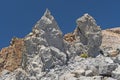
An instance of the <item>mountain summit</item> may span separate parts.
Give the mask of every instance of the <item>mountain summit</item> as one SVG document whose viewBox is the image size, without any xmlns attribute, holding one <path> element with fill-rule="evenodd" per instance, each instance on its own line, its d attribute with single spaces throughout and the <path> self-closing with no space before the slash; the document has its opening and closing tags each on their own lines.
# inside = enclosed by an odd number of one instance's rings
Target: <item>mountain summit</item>
<svg viewBox="0 0 120 80">
<path fill-rule="evenodd" d="M 76 20 L 77 25 L 74 31 L 70 33 L 63 35 L 55 19 L 51 14 L 51 12 L 47 9 L 46 9 L 45 13 L 33 28 L 31 32 L 23 38 L 21 39 L 16 37 L 12 39 L 10 46 L 3 48 L 0 52 L 0 80 L 120 80 L 120 71 L 119 73 L 120 67 L 120 52 L 119 45 L 114 41 L 111 39 L 115 39 L 119 41 L 119 37 L 120 31 L 117 29 L 115 29 L 101 30 L 100 26 L 97 25 L 95 19 L 91 16 L 89 14 L 85 14 L 81 17 Z"/>
</svg>

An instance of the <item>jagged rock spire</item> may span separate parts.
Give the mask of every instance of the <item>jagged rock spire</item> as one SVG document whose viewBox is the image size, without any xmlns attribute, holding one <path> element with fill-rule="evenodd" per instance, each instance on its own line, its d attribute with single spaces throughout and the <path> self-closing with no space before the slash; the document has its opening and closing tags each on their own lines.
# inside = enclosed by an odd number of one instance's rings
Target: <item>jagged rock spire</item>
<svg viewBox="0 0 120 80">
<path fill-rule="evenodd" d="M 51 15 L 51 13 L 48 8 L 47 8 L 44 14 L 45 15 Z"/>
<path fill-rule="evenodd" d="M 47 38 L 46 39 L 49 45 L 54 46 L 60 49 L 62 49 L 63 44 L 62 37 L 62 32 L 57 24 L 56 20 L 54 18 L 51 14 L 51 13 L 47 8 L 44 14 L 41 18 L 37 23 L 33 29 L 33 32 L 37 33 L 34 31 L 38 31 L 39 32 L 38 36 L 41 37 Z"/>
<path fill-rule="evenodd" d="M 51 17 L 51 13 L 50 10 L 46 9 L 45 14 L 44 12 L 44 16 L 48 17 L 48 19 L 50 15 Z"/>
<path fill-rule="evenodd" d="M 53 28 L 57 30 L 59 33 L 60 31 L 61 36 L 62 34 L 62 32 L 57 24 L 56 20 L 54 18 L 51 14 L 50 10 L 46 9 L 45 13 L 44 14 L 41 18 L 37 23 L 33 29 L 35 28 L 38 29 L 43 29 L 41 30 L 45 29 L 43 30 L 49 30 L 45 28 L 52 28 L 53 30 Z"/>
<path fill-rule="evenodd" d="M 81 26 L 85 26 L 82 28 L 90 29 L 86 31 L 92 32 L 96 31 L 96 32 L 101 30 L 99 26 L 97 26 L 95 19 L 87 13 L 82 16 L 82 17 L 77 19 L 76 22 L 78 27 L 81 28 L 83 27 Z M 83 31 L 83 30 L 82 29 L 82 31 Z"/>
<path fill-rule="evenodd" d="M 51 13 L 47 8 L 44 14 L 41 19 L 42 20 L 43 20 L 48 24 L 53 23 L 51 22 L 55 19 L 54 18 L 51 14 Z"/>
<path fill-rule="evenodd" d="M 38 69 L 40 64 L 43 67 L 39 69 L 41 69 L 44 70 L 42 71 L 47 70 L 56 65 L 62 65 L 66 63 L 66 54 L 64 52 L 64 44 L 62 36 L 62 33 L 60 29 L 57 24 L 57 23 L 54 18 L 51 14 L 51 13 L 47 8 L 44 14 L 41 18 L 33 28 L 32 32 L 31 33 L 35 36 L 27 36 L 25 39 L 26 51 L 28 55 L 33 57 L 34 54 L 35 59 L 37 59 L 37 61 L 38 61 L 42 61 L 40 62 L 41 63 L 37 62 L 38 67 Z M 30 60 L 32 59 L 29 56 L 28 59 L 30 62 L 31 63 L 27 65 L 29 66 L 33 65 L 32 64 Z M 40 56 L 37 55 L 39 54 Z M 39 57 L 37 58 L 35 57 Z M 40 70 L 39 72 L 41 72 Z M 31 71 L 31 68 L 30 69 Z"/>
<path fill-rule="evenodd" d="M 75 30 L 74 34 L 76 35 L 77 39 L 80 39 L 80 42 L 88 47 L 88 53 L 90 56 L 94 56 L 93 57 L 98 55 L 99 53 L 99 46 L 101 45 L 102 39 L 101 34 L 101 30 L 99 26 L 98 27 L 94 18 L 88 14 L 84 14 L 81 18 L 79 18 L 76 20 L 77 24 L 77 28 Z"/>
</svg>

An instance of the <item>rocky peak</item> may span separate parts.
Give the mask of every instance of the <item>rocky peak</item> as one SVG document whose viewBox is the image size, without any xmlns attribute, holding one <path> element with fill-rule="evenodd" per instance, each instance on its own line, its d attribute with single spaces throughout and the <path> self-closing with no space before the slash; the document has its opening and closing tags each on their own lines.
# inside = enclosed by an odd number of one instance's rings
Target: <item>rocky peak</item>
<svg viewBox="0 0 120 80">
<path fill-rule="evenodd" d="M 41 18 L 37 23 L 34 28 L 43 29 L 41 30 L 51 31 L 52 29 L 53 28 L 60 31 L 62 34 L 62 32 L 58 26 L 56 21 L 53 16 L 52 16 L 50 11 L 47 9 L 46 10 L 44 14 Z"/>
<path fill-rule="evenodd" d="M 51 22 L 54 18 L 51 14 L 51 13 L 47 8 L 44 14 L 41 19 L 49 19 Z"/>
<path fill-rule="evenodd" d="M 102 37 L 101 34 L 101 30 L 99 26 L 97 26 L 95 19 L 88 14 L 84 14 L 82 17 L 77 19 L 77 24 L 76 29 L 72 32 L 67 34 L 63 37 L 60 29 L 56 22 L 54 17 L 52 16 L 50 11 L 47 9 L 44 14 L 41 18 L 36 24 L 33 28 L 31 32 L 24 38 L 22 39 L 17 38 L 13 38 L 9 47 L 3 48 L 0 52 L 0 70 L 1 74 L 0 76 L 0 80 L 78 80 L 108 80 L 113 80 L 113 78 L 116 80 L 120 80 L 120 70 L 119 72 L 120 64 L 120 50 L 108 51 L 108 52 L 112 53 L 112 55 L 108 57 L 107 57 L 103 55 L 99 54 L 99 49 L 100 45 L 103 47 L 104 44 L 108 42 L 109 44 L 108 46 L 119 44 L 120 35 L 119 32 L 120 30 L 113 30 L 113 29 L 102 31 Z M 112 43 L 112 40 L 116 40 L 114 41 Z M 118 43 L 115 42 L 118 41 Z"/>
<path fill-rule="evenodd" d="M 85 14 L 81 17 L 77 19 L 77 22 L 81 21 L 79 22 L 83 21 L 81 22 L 90 21 L 91 21 L 95 23 L 96 22 L 94 18 L 87 13 Z"/>
<path fill-rule="evenodd" d="M 91 32 L 97 32 L 101 30 L 99 26 L 97 26 L 95 19 L 93 17 L 86 13 L 87 14 L 85 14 L 81 17 L 76 20 L 77 25 L 80 29 L 81 26 L 85 26 L 81 28 L 82 33 L 83 32 L 85 28 L 85 30 L 88 32 L 86 33 Z"/>
<path fill-rule="evenodd" d="M 88 14 L 84 14 L 84 15 L 76 20 L 77 24 L 77 26 L 75 30 L 73 31 L 75 32 L 69 33 L 64 35 L 64 39 L 67 46 L 67 53 L 69 57 L 70 58 L 75 56 L 78 55 L 85 53 L 92 57 L 97 57 L 95 56 L 99 55 L 99 50 L 100 50 L 99 48 L 101 44 L 102 41 L 101 30 L 99 26 L 98 27 L 94 18 Z"/>
<path fill-rule="evenodd" d="M 46 40 L 47 43 L 45 43 L 51 46 L 54 46 L 62 50 L 63 50 L 63 45 L 62 32 L 57 24 L 57 23 L 54 18 L 51 14 L 51 12 L 47 9 L 44 14 L 41 18 L 33 28 L 32 32 L 25 38 L 27 39 L 31 37 L 31 35 L 34 35 L 34 37 L 42 38 Z"/>
<path fill-rule="evenodd" d="M 29 63 L 26 68 L 28 71 L 33 70 L 33 71 L 30 72 L 34 73 L 34 70 L 32 67 L 34 67 L 34 63 L 37 67 L 36 68 L 40 70 L 38 70 L 39 72 L 35 74 L 38 75 L 43 71 L 43 72 L 47 70 L 49 71 L 52 68 L 56 67 L 58 65 L 62 65 L 66 64 L 66 60 L 67 61 L 65 52 L 64 48 L 64 44 L 63 40 L 62 33 L 57 24 L 57 23 L 54 18 L 51 14 L 49 10 L 47 9 L 44 14 L 41 18 L 33 28 L 32 32 L 27 36 L 26 36 L 24 40 L 25 40 L 26 51 L 27 57 L 27 61 L 25 61 Z"/>
</svg>

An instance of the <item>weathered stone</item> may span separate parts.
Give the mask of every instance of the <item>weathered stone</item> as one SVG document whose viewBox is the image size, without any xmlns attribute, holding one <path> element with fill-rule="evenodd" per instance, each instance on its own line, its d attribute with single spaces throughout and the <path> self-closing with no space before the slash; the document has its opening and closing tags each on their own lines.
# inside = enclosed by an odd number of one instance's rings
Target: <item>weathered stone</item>
<svg viewBox="0 0 120 80">
<path fill-rule="evenodd" d="M 116 55 L 116 60 L 115 58 L 114 62 L 120 64 L 120 53 L 117 57 Z"/>
<path fill-rule="evenodd" d="M 80 39 L 80 42 L 88 47 L 88 54 L 93 57 L 97 56 L 99 53 L 99 48 L 101 44 L 102 40 L 102 36 L 100 27 L 98 26 L 97 25 L 95 21 L 90 15 L 86 14 L 84 16 L 78 19 L 77 20 L 77 27 L 74 33 L 76 35 L 77 39 Z"/>
<path fill-rule="evenodd" d="M 99 75 L 99 71 L 98 66 L 95 62 L 94 64 L 96 65 L 90 65 L 88 66 L 88 70 L 91 70 L 92 72 L 93 77 L 94 76 L 98 76 Z"/>
<path fill-rule="evenodd" d="M 89 70 L 85 71 L 85 76 L 93 76 L 93 71 L 92 70 Z"/>
<path fill-rule="evenodd" d="M 29 34 L 24 38 L 25 42 L 26 52 L 25 52 L 27 56 L 26 63 L 26 68 L 24 69 L 28 71 L 30 76 L 33 76 L 37 78 L 37 79 L 41 78 L 44 74 L 44 72 L 51 71 L 49 70 L 57 66 L 58 65 L 62 66 L 62 65 L 66 64 L 67 58 L 64 48 L 64 41 L 63 43 L 62 33 L 57 24 L 57 23 L 54 18 L 51 14 L 49 10 L 46 10 L 46 11 L 39 21 L 37 23 L 33 28 L 32 33 Z"/>
<path fill-rule="evenodd" d="M 117 68 L 113 71 L 112 72 L 112 78 L 114 78 L 118 80 L 120 80 L 120 66 L 117 67 L 119 68 Z"/>
<path fill-rule="evenodd" d="M 71 43 L 72 41 L 73 43 L 76 39 L 74 34 L 73 33 L 69 33 L 64 35 L 64 40 Z"/>
<path fill-rule="evenodd" d="M 105 60 L 107 63 L 114 63 L 112 59 L 110 57 L 106 57 Z"/>
<path fill-rule="evenodd" d="M 114 28 L 103 30 L 102 31 L 102 37 L 103 35 L 102 41 L 101 48 L 103 52 L 103 55 L 106 54 L 108 55 L 106 56 L 115 57 L 120 53 L 120 44 L 119 46 L 120 42 L 120 36 L 119 31 L 120 33 L 120 28 L 118 27 L 119 28 Z M 112 46 L 111 44 L 112 42 Z"/>
<path fill-rule="evenodd" d="M 34 30 L 38 30 L 39 33 L 38 36 L 39 37 L 45 38 L 47 42 L 49 45 L 49 46 L 53 46 L 61 50 L 63 50 L 63 45 L 64 47 L 63 43 L 62 32 L 58 26 L 57 23 L 54 18 L 51 14 L 51 12 L 47 9 L 43 16 L 41 18 L 37 23 L 33 29 Z M 36 35 L 36 32 L 35 33 Z"/>
<path fill-rule="evenodd" d="M 76 76 L 78 79 L 78 77 L 83 75 L 84 77 L 85 73 L 85 70 L 81 68 L 82 69 L 77 69 L 74 71 L 70 73 L 75 74 L 75 78 Z"/>
<path fill-rule="evenodd" d="M 103 76 L 111 77 L 112 75 L 112 71 L 113 71 L 118 67 L 117 64 L 111 63 L 113 64 L 104 64 L 99 66 L 99 74 Z"/>
<path fill-rule="evenodd" d="M 60 77 L 60 80 L 71 80 L 69 79 L 74 78 L 75 75 L 76 74 L 67 73 L 69 74 L 66 74 Z M 74 80 L 76 79 L 74 79 L 72 79 Z"/>
<path fill-rule="evenodd" d="M 100 52 L 104 52 L 103 53 L 103 55 L 99 54 L 99 48 L 100 44 L 101 46 L 101 38 L 102 38 L 101 34 L 101 30 L 99 26 L 98 27 L 95 21 L 90 15 L 86 14 L 77 20 L 77 27 L 73 33 L 70 33 L 66 34 L 63 38 L 62 33 L 57 24 L 57 23 L 54 18 L 51 14 L 49 10 L 46 10 L 45 14 L 40 19 L 32 30 L 26 37 L 22 39 L 14 38 L 12 41 L 10 46 L 4 49 L 0 52 L 0 72 L 1 70 L 0 80 L 107 80 L 115 78 L 117 80 L 119 80 L 119 75 L 120 77 L 119 71 L 120 71 L 118 66 L 119 66 L 120 56 L 119 52 L 120 52 L 119 48 L 117 47 L 119 49 L 114 49 L 110 47 L 108 47 L 102 46 L 101 50 Z M 86 58 L 81 58 L 80 55 L 82 54 L 86 54 L 90 55 Z M 119 31 L 115 29 L 114 33 L 118 35 Z M 104 54 L 107 53 L 106 57 Z"/>
<path fill-rule="evenodd" d="M 103 77 L 101 76 L 93 76 L 93 78 L 92 76 L 93 80 L 103 80 Z"/>
<path fill-rule="evenodd" d="M 108 77 L 110 78 L 105 78 L 105 80 L 118 80 L 113 78 L 112 78 Z"/>
<path fill-rule="evenodd" d="M 102 80 L 104 79 L 100 76 L 96 76 L 90 77 L 83 76 L 78 79 L 79 80 Z"/>
<path fill-rule="evenodd" d="M 21 66 L 22 60 L 22 56 L 25 48 L 24 47 L 24 43 L 23 39 L 15 38 L 13 38 L 10 46 L 2 49 L 0 53 L 0 71 L 3 71 L 1 70 L 6 69 L 10 71 L 14 71 L 16 69 Z"/>
<path fill-rule="evenodd" d="M 87 47 L 82 44 L 83 43 L 78 42 L 74 42 L 74 44 L 67 44 L 66 42 L 65 48 L 67 49 L 65 49 L 69 59 L 70 61 L 70 59 L 74 59 L 76 55 L 77 56 L 80 56 L 80 54 L 85 53 L 87 54 Z"/>
</svg>

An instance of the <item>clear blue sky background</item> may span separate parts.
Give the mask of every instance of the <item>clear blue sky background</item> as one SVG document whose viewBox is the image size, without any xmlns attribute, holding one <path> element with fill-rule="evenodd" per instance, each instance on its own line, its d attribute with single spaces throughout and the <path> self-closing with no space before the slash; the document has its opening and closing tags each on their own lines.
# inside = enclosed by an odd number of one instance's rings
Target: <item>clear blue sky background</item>
<svg viewBox="0 0 120 80">
<path fill-rule="evenodd" d="M 58 23 L 59 26 L 63 32 L 64 33 L 71 32 L 75 29 L 76 25 L 76 19 L 80 17 L 85 13 L 88 13 L 96 19 L 97 24 L 101 26 L 102 29 L 110 28 L 112 27 L 116 27 L 120 26 L 120 0 L 0 0 L 0 39 L 0 48 L 8 46 L 10 41 L 12 37 L 16 36 L 17 37 L 23 37 L 30 32 L 35 24 L 41 17 L 46 9 L 47 7 L 51 12 L 52 14 L 55 18 Z"/>
</svg>

